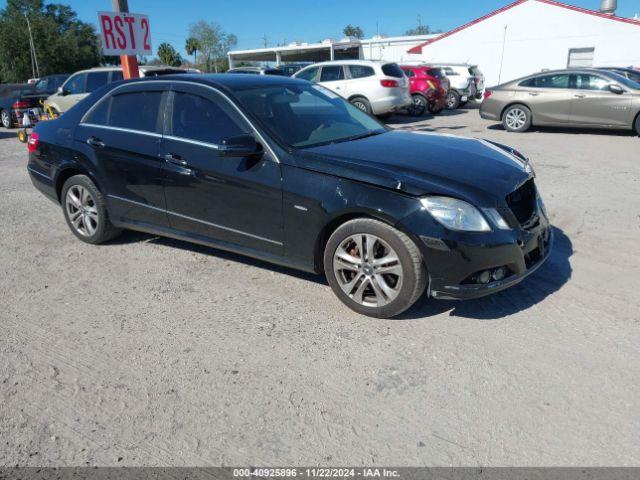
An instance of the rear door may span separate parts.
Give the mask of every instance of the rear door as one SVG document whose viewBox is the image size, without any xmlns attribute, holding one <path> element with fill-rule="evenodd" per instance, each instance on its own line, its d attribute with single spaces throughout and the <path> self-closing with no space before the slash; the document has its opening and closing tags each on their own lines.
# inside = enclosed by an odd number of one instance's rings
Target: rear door
<svg viewBox="0 0 640 480">
<path fill-rule="evenodd" d="M 627 93 L 617 94 L 610 91 L 608 86 L 613 82 L 602 76 L 584 73 L 580 73 L 573 76 L 574 98 L 570 118 L 571 122 L 589 125 L 631 126 L 632 120 L 632 114 L 631 110 L 632 102 L 631 96 Z"/>
<path fill-rule="evenodd" d="M 371 95 L 371 86 L 376 74 L 373 67 L 366 65 L 352 64 L 347 67 L 348 79 L 345 84 L 345 93 L 343 96 L 346 98 L 350 98 L 356 95 L 361 95 L 367 98 Z"/>
<path fill-rule="evenodd" d="M 281 256 L 283 248 L 281 171 L 276 159 L 272 157 L 267 148 L 260 158 L 218 156 L 218 146 L 223 139 L 247 133 L 254 134 L 252 127 L 227 98 L 215 90 L 199 85 L 176 84 L 172 89 L 161 153 L 166 162 L 164 168 L 164 187 L 170 226 L 175 229 L 192 235 L 197 238 L 211 239 Z"/>
<path fill-rule="evenodd" d="M 534 77 L 520 82 L 517 98 L 532 109 L 534 123 L 539 124 L 568 124 L 573 100 L 573 92 L 570 87 L 570 75 L 566 73 L 550 74 Z"/>
<path fill-rule="evenodd" d="M 104 183 L 98 186 L 106 193 L 110 214 L 117 220 L 145 226 L 167 226 L 162 178 L 162 167 L 164 163 L 158 156 L 162 134 L 163 109 L 168 93 L 167 82 L 145 82 L 122 86 L 96 104 L 85 116 L 75 130 L 74 136 L 76 149 L 84 154 L 98 171 L 96 177 Z"/>
<path fill-rule="evenodd" d="M 343 97 L 348 99 L 348 95 L 346 92 L 346 88 L 347 84 L 344 66 L 342 65 L 323 65 L 320 70 L 320 76 L 318 82 L 327 88 L 333 91 Z"/>
</svg>

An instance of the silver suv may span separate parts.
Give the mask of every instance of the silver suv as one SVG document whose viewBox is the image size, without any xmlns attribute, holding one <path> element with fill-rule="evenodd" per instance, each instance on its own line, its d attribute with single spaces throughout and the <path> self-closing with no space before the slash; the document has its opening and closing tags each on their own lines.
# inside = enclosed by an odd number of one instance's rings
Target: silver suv
<svg viewBox="0 0 640 480">
<path fill-rule="evenodd" d="M 316 82 L 346 99 L 355 106 L 370 114 L 379 115 L 387 115 L 410 106 L 412 102 L 409 90 L 409 81 L 400 67 L 395 63 L 366 60 L 342 60 L 325 62 L 311 65 L 294 74 L 295 78 Z"/>
</svg>

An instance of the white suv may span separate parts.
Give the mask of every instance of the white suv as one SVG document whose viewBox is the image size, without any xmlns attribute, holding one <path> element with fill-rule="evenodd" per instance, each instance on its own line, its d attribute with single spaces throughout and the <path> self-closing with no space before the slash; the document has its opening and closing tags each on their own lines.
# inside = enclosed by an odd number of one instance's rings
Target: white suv
<svg viewBox="0 0 640 480">
<path fill-rule="evenodd" d="M 364 60 L 342 60 L 325 62 L 311 65 L 297 72 L 293 77 L 318 83 L 338 94 L 360 109 L 374 115 L 386 115 L 410 106 L 412 101 L 409 91 L 409 82 L 404 73 L 397 64 L 388 62 Z"/>
<path fill-rule="evenodd" d="M 484 76 L 477 66 L 469 64 L 437 63 L 430 63 L 431 66 L 440 67 L 444 72 L 450 81 L 450 89 L 446 104 L 447 109 L 456 109 L 463 106 L 469 101 L 477 99 L 481 99 L 484 89 Z"/>
</svg>

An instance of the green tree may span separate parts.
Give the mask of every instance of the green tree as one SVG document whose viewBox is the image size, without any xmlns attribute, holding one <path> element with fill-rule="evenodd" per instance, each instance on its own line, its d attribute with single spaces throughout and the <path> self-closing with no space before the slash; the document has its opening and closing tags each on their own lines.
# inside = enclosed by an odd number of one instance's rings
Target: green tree
<svg viewBox="0 0 640 480">
<path fill-rule="evenodd" d="M 200 45 L 197 39 L 192 37 L 191 37 L 186 40 L 185 49 L 186 53 L 189 55 L 193 55 L 194 57 L 194 65 L 197 64 L 197 53 L 200 49 Z"/>
<path fill-rule="evenodd" d="M 358 26 L 353 26 L 349 23 L 343 30 L 344 35 L 348 37 L 354 37 L 360 39 L 364 38 L 364 33 L 362 29 Z"/>
<path fill-rule="evenodd" d="M 72 73 L 78 70 L 97 66 L 101 59 L 96 32 L 93 26 L 77 19 L 76 12 L 66 5 L 56 4 L 45 5 L 43 0 L 7 0 L 6 7 L 0 11 L 0 77 L 5 82 L 21 82 L 33 76 L 26 15 L 30 22 L 39 70 L 41 76 L 57 73 Z"/>
<path fill-rule="evenodd" d="M 181 65 L 182 59 L 179 53 L 175 49 L 175 48 L 168 43 L 164 42 L 159 45 L 158 48 L 157 54 L 161 62 L 166 65 L 176 67 Z"/>
<path fill-rule="evenodd" d="M 226 62 L 226 53 L 237 44 L 237 37 L 232 34 L 225 33 L 218 23 L 201 21 L 191 25 L 189 31 L 189 36 L 197 40 L 199 46 L 199 50 L 204 57 L 204 67 L 205 71 L 215 71 L 224 70 Z"/>
</svg>

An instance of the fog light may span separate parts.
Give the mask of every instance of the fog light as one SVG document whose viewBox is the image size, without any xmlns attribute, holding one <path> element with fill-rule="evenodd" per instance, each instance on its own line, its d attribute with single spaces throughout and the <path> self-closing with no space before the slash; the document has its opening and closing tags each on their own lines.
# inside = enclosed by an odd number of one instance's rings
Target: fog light
<svg viewBox="0 0 640 480">
<path fill-rule="evenodd" d="M 492 274 L 492 276 L 493 280 L 498 281 L 499 281 L 505 278 L 506 274 L 506 269 L 505 267 L 502 267 L 495 269 Z"/>
<path fill-rule="evenodd" d="M 485 284 L 489 283 L 491 279 L 491 271 L 487 270 L 482 272 L 477 276 L 478 283 Z"/>
</svg>

